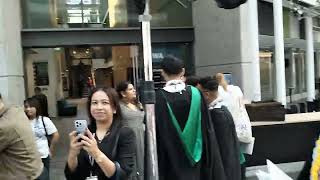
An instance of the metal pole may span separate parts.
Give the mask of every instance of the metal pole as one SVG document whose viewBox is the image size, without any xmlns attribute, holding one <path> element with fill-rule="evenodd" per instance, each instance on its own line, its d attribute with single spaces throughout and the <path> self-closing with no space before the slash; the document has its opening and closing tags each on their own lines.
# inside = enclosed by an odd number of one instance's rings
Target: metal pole
<svg viewBox="0 0 320 180">
<path fill-rule="evenodd" d="M 273 3 L 274 26 L 274 32 L 275 50 L 275 54 L 276 74 L 276 100 L 281 103 L 282 103 L 282 105 L 286 106 L 286 92 L 285 71 L 284 46 L 283 25 L 283 9 L 282 0 L 274 0 Z"/>
<path fill-rule="evenodd" d="M 151 35 L 150 24 L 151 16 L 149 12 L 149 6 L 150 0 L 146 0 L 144 14 L 140 16 L 140 21 L 142 24 L 142 34 L 143 46 L 144 68 L 144 76 L 145 76 L 143 101 L 145 105 L 146 119 L 146 139 L 145 174 L 145 180 L 159 180 L 158 172 L 158 168 L 157 147 L 156 142 L 155 119 L 155 112 L 154 110 L 155 96 L 153 79 L 152 66 L 151 41 Z"/>
</svg>

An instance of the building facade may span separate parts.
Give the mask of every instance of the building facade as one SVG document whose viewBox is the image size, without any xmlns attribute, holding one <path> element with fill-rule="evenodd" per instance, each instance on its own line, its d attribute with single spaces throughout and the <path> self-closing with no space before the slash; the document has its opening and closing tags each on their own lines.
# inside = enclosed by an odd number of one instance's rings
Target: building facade
<svg viewBox="0 0 320 180">
<path fill-rule="evenodd" d="M 193 21 L 195 29 L 195 57 L 196 72 L 200 75 L 213 74 L 218 72 L 231 73 L 235 84 L 239 85 L 243 90 L 246 98 L 253 101 L 261 101 L 276 100 L 285 105 L 290 101 L 289 95 L 292 94 L 292 100 L 297 101 L 304 99 L 312 102 L 315 98 L 315 85 L 319 78 L 319 56 L 317 56 L 319 44 L 318 19 L 319 11 L 316 7 L 320 5 L 315 1 L 300 1 L 300 5 L 292 1 L 248 0 L 247 3 L 234 10 L 224 10 L 217 7 L 209 1 L 196 1 L 193 6 Z"/>
<path fill-rule="evenodd" d="M 151 0 L 152 54 L 156 85 L 160 85 L 160 80 L 158 68 L 162 58 L 167 55 L 173 55 L 184 60 L 188 74 L 196 74 L 202 76 L 212 75 L 218 72 L 231 73 L 234 84 L 240 85 L 248 99 L 255 101 L 275 99 L 285 104 L 289 101 L 288 97 L 291 92 L 296 100 L 307 98 L 311 102 L 315 97 L 315 85 L 320 76 L 320 65 L 317 53 L 320 38 L 316 8 L 318 4 L 310 0 L 298 5 L 292 2 L 274 3 L 270 1 L 250 0 L 238 8 L 231 10 L 226 10 L 218 8 L 213 0 L 184 1 L 178 0 Z M 33 87 L 40 86 L 48 97 L 49 107 L 49 113 L 52 117 L 57 115 L 56 104 L 57 100 L 64 98 L 76 98 L 83 97 L 87 92 L 86 82 L 90 76 L 94 79 L 96 85 L 113 86 L 122 80 L 130 80 L 137 86 L 143 77 L 143 61 L 139 15 L 143 10 L 143 5 L 141 1 L 113 0 L 13 0 L 5 3 L 0 1 L 0 21 L 3 27 L 0 31 L 0 91 L 8 103 L 21 104 L 25 98 L 34 95 Z"/>
</svg>

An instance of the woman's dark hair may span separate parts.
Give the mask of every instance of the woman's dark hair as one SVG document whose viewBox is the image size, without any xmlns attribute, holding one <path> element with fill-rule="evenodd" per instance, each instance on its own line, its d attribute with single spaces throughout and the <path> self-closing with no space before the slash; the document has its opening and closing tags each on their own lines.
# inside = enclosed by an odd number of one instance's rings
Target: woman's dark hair
<svg viewBox="0 0 320 180">
<path fill-rule="evenodd" d="M 208 76 L 200 78 L 199 83 L 201 86 L 202 87 L 208 82 L 213 79 L 212 77 Z"/>
<path fill-rule="evenodd" d="M 116 121 L 120 120 L 122 117 L 121 111 L 120 108 L 118 95 L 116 91 L 112 88 L 94 88 L 91 92 L 88 98 L 87 103 L 87 108 L 88 114 L 90 121 L 90 128 L 95 131 L 96 129 L 96 121 L 91 114 L 91 110 L 90 112 L 91 106 L 92 97 L 96 92 L 100 91 L 104 92 L 108 97 L 111 105 L 116 111 L 115 115 L 114 113 L 113 116 L 113 120 Z"/>
<path fill-rule="evenodd" d="M 207 83 L 201 84 L 202 88 L 210 91 L 218 91 L 218 88 L 219 84 L 215 79 L 211 79 L 206 82 Z"/>
<path fill-rule="evenodd" d="M 40 114 L 41 116 L 41 108 L 40 103 L 38 99 L 34 97 L 30 97 L 32 98 L 26 98 L 28 99 L 24 100 L 24 105 L 28 104 L 30 107 L 34 107 L 36 110 L 36 116 L 37 118 Z"/>
<path fill-rule="evenodd" d="M 186 82 L 184 82 L 188 85 L 194 86 L 195 87 L 199 84 L 200 80 L 201 79 L 197 76 L 187 76 L 186 78 Z"/>
<path fill-rule="evenodd" d="M 172 56 L 168 56 L 163 59 L 161 63 L 161 67 L 164 72 L 169 75 L 176 75 L 180 74 L 183 70 L 184 66 L 183 62 L 179 59 Z"/>
<path fill-rule="evenodd" d="M 122 81 L 119 83 L 118 84 L 116 87 L 116 90 L 120 99 L 124 98 L 123 97 L 121 93 L 122 92 L 126 91 L 129 85 L 130 84 L 132 84 L 130 82 L 126 81 Z"/>
</svg>

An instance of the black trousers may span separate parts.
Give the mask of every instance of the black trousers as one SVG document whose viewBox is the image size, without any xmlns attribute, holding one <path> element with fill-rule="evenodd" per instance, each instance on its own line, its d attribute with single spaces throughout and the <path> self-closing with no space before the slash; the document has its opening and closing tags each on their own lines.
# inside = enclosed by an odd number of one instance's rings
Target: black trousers
<svg viewBox="0 0 320 180">
<path fill-rule="evenodd" d="M 43 167 L 43 171 L 42 172 L 38 178 L 35 180 L 49 180 L 49 173 L 47 169 L 45 168 L 47 167 Z"/>
<path fill-rule="evenodd" d="M 50 168 L 50 158 L 49 156 L 46 158 L 42 158 L 43 165 L 44 165 L 42 174 L 41 174 L 37 180 L 50 180 L 50 176 L 49 172 Z"/>
<path fill-rule="evenodd" d="M 245 163 L 241 164 L 241 178 L 242 180 L 246 180 L 246 163 L 244 162 Z"/>
<path fill-rule="evenodd" d="M 50 157 L 49 156 L 46 158 L 42 158 L 42 161 L 44 165 L 44 168 L 45 166 L 49 174 L 50 166 Z"/>
</svg>

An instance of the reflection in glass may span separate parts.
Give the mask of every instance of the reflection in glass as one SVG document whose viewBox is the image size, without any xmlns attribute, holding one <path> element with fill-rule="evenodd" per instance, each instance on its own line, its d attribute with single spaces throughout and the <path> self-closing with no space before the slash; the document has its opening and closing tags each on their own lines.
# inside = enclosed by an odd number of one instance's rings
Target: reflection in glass
<svg viewBox="0 0 320 180">
<path fill-rule="evenodd" d="M 151 25 L 157 27 L 163 27 L 188 26 L 192 26 L 192 1 L 186 0 L 156 0 L 150 2 L 150 6 L 152 18 Z"/>
<path fill-rule="evenodd" d="M 75 28 L 104 27 L 110 28 L 123 27 L 139 27 L 140 25 L 138 18 L 139 14 L 143 13 L 144 6 L 140 0 L 21 0 L 23 19 L 23 28 Z M 150 10 L 152 17 L 151 25 L 155 27 L 167 27 L 188 26 L 192 26 L 192 2 L 188 0 L 154 0 L 156 1 L 151 1 Z"/>
<path fill-rule="evenodd" d="M 305 62 L 304 53 L 293 53 L 294 61 L 295 61 L 296 75 L 296 86 L 295 93 L 301 93 L 306 92 L 306 66 Z"/>
<path fill-rule="evenodd" d="M 261 94 L 261 99 L 264 101 L 273 100 L 273 82 L 272 84 L 273 75 L 272 54 L 271 52 L 261 52 L 259 53 L 260 59 L 260 76 Z"/>
</svg>

